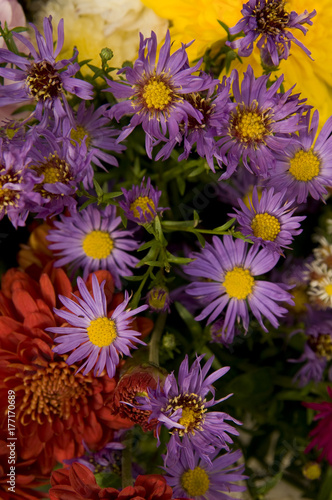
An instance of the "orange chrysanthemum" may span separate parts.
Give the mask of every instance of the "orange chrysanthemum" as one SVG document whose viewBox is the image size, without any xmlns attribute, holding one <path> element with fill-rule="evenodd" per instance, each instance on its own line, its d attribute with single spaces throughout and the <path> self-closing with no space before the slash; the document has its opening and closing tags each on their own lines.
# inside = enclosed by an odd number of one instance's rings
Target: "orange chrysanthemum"
<svg viewBox="0 0 332 500">
<path fill-rule="evenodd" d="M 90 449 L 98 450 L 113 439 L 113 430 L 132 426 L 131 421 L 113 415 L 109 405 L 106 401 L 116 386 L 116 380 L 108 377 L 106 373 L 96 377 L 91 374 L 84 376 L 80 373 L 76 373 L 78 366 L 66 364 L 66 356 L 60 356 L 52 353 L 53 339 L 52 334 L 45 332 L 46 328 L 60 325 L 62 320 L 54 315 L 53 308 L 61 305 L 57 300 L 58 294 L 72 297 L 72 288 L 68 278 L 62 269 L 55 269 L 50 263 L 41 275 L 39 281 L 35 281 L 24 272 L 14 269 L 9 270 L 3 277 L 0 295 L 0 399 L 7 400 L 8 389 L 15 391 L 16 409 L 16 434 L 20 449 L 20 460 L 37 461 L 41 474 L 48 474 L 56 463 L 82 455 L 84 451 L 82 439 Z M 110 311 L 123 299 L 117 294 L 113 295 L 114 285 L 111 275 L 106 271 L 96 272 L 99 281 L 106 279 L 105 290 Z M 137 324 L 138 329 L 142 326 L 142 334 L 146 334 L 151 328 L 151 324 L 146 320 Z M 0 414 L 0 423 L 4 428 L 7 418 L 7 414 L 4 408 Z M 88 280 L 87 287 L 91 286 L 92 281 Z"/>
</svg>

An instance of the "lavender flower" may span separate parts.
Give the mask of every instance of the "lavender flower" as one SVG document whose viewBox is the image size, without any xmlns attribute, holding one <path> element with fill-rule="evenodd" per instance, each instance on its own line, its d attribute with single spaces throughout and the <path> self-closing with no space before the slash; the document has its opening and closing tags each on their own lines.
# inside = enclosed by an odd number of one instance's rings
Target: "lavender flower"
<svg viewBox="0 0 332 500">
<path fill-rule="evenodd" d="M 140 405 L 140 409 L 151 411 L 149 421 L 153 419 L 159 420 L 156 431 L 159 440 L 160 425 L 164 425 L 171 431 L 171 437 L 168 446 L 168 459 L 170 464 L 177 460 L 177 453 L 179 448 L 187 448 L 191 446 L 196 450 L 200 457 L 208 459 L 208 455 L 214 452 L 216 448 L 224 448 L 228 450 L 228 443 L 233 443 L 228 433 L 238 435 L 238 431 L 230 425 L 225 423 L 225 420 L 231 420 L 239 425 L 240 423 L 227 414 L 220 412 L 210 412 L 206 410 L 228 398 L 228 396 L 217 401 L 214 399 L 215 391 L 212 384 L 228 371 L 229 367 L 220 368 L 212 374 L 207 376 L 208 371 L 211 367 L 214 357 L 210 358 L 202 368 L 200 364 L 205 354 L 197 357 L 189 370 L 188 363 L 188 356 L 186 356 L 179 369 L 178 384 L 173 372 L 167 376 L 162 387 L 159 382 L 155 390 L 148 388 L 148 396 L 136 398 Z M 213 398 L 206 402 L 206 396 L 210 391 Z"/>
<path fill-rule="evenodd" d="M 290 362 L 305 363 L 297 373 L 294 378 L 294 382 L 299 382 L 300 388 L 306 385 L 311 381 L 318 382 L 322 381 L 324 372 L 332 358 L 332 320 L 324 318 L 320 320 L 316 317 L 316 322 L 310 325 L 306 330 L 307 341 L 305 345 L 303 354 L 296 360 L 289 360 Z M 332 368 L 330 368 L 328 375 L 329 380 L 332 381 Z"/>
<path fill-rule="evenodd" d="M 74 146 L 69 140 L 65 139 L 61 140 L 49 131 L 44 130 L 42 137 L 35 139 L 33 147 L 29 152 L 29 156 L 31 161 L 29 168 L 39 176 L 40 180 L 34 187 L 34 191 L 40 194 L 40 201 L 37 203 L 32 200 L 28 207 L 31 212 L 35 212 L 39 218 L 44 218 L 56 215 L 62 212 L 66 206 L 72 211 L 77 203 L 74 196 L 81 181 L 87 189 L 92 186 L 93 170 L 91 166 L 91 153 L 87 153 L 85 142 L 80 145 Z M 36 129 L 33 134 L 37 135 L 38 131 Z"/>
<path fill-rule="evenodd" d="M 115 375 L 116 367 L 119 363 L 119 355 L 124 354 L 130 356 L 130 349 L 137 348 L 133 343 L 146 344 L 138 338 L 141 334 L 131 328 L 132 317 L 149 307 L 144 305 L 132 310 L 128 310 L 129 295 L 126 291 L 124 301 L 118 305 L 110 317 L 108 317 L 106 299 L 104 291 L 105 280 L 99 285 L 97 277 L 93 273 L 92 278 L 93 297 L 89 292 L 82 278 L 77 278 L 77 286 L 82 298 L 77 298 L 77 302 L 59 294 L 59 299 L 68 310 L 54 309 L 54 312 L 72 326 L 52 327 L 46 330 L 60 335 L 54 339 L 59 345 L 53 348 L 54 353 L 62 354 L 73 351 L 65 361 L 70 365 L 87 358 L 78 371 L 84 369 L 83 375 L 89 373 L 94 367 L 94 375 L 100 375 L 105 368 L 110 379 Z"/>
<path fill-rule="evenodd" d="M 69 216 L 60 215 L 61 222 L 55 220 L 54 225 L 56 229 L 51 229 L 48 234 L 47 239 L 52 242 L 49 247 L 60 259 L 54 264 L 58 267 L 70 264 L 73 271 L 83 267 L 83 278 L 86 279 L 89 274 L 99 269 L 106 269 L 110 271 L 117 287 L 121 288 L 121 276 L 133 275 L 130 269 L 136 265 L 138 259 L 127 252 L 135 250 L 140 246 L 133 238 L 133 231 L 117 229 L 121 221 L 121 217 L 116 217 L 116 207 L 109 205 L 103 211 L 90 205 L 79 212 L 74 212 Z"/>
<path fill-rule="evenodd" d="M 215 173 L 214 158 L 221 167 L 221 160 L 215 137 L 217 137 L 220 126 L 220 122 L 228 118 L 229 114 L 230 97 L 229 93 L 230 85 L 230 79 L 224 78 L 223 82 L 218 85 L 216 93 L 212 94 L 216 85 L 215 80 L 211 80 L 210 87 L 207 92 L 193 92 L 183 97 L 197 110 L 201 113 L 202 117 L 200 121 L 193 117 L 189 116 L 187 122 L 181 124 L 181 128 L 183 139 L 184 152 L 178 156 L 178 160 L 181 161 L 188 158 L 195 143 L 197 153 L 200 157 L 205 158 L 211 170 Z M 177 142 L 182 142 L 182 136 L 172 141 L 167 141 L 156 156 L 156 160 L 168 158 L 175 146 Z"/>
<path fill-rule="evenodd" d="M 254 187 L 252 195 L 252 201 L 249 200 L 249 209 L 241 199 L 238 200 L 241 210 L 234 209 L 236 213 L 228 215 L 236 218 L 240 226 L 240 231 L 254 242 L 258 243 L 272 252 L 282 253 L 282 248 L 291 248 L 288 246 L 292 241 L 294 236 L 300 234 L 302 231 L 299 223 L 307 217 L 292 216 L 296 208 L 291 208 L 293 204 L 293 199 L 285 203 L 284 200 L 285 191 L 281 193 L 275 193 L 273 188 L 268 190 L 264 189 L 259 200 L 257 188 Z"/>
<path fill-rule="evenodd" d="M 319 121 L 319 114 L 317 110 L 313 114 L 311 124 L 310 121 L 310 113 L 308 112 L 305 119 L 305 128 L 298 132 L 298 136 L 294 136 L 292 141 L 275 153 L 276 163 L 275 168 L 271 170 L 271 176 L 268 182 L 268 186 L 272 186 L 278 191 L 286 189 L 286 196 L 290 199 L 296 199 L 298 203 L 305 202 L 309 194 L 315 199 L 323 198 L 323 195 L 327 194 L 325 187 L 332 186 L 332 117 L 329 118 L 323 127 L 314 143 Z"/>
<path fill-rule="evenodd" d="M 209 461 L 203 460 L 197 452 L 192 450 L 190 446 L 180 450 L 175 464 L 169 465 L 166 460 L 163 468 L 166 473 L 166 481 L 171 486 L 176 497 L 187 498 L 194 500 L 224 500 L 233 499 L 226 493 L 237 492 L 242 492 L 246 490 L 246 486 L 235 484 L 233 483 L 244 480 L 248 478 L 242 474 L 244 470 L 244 465 L 234 465 L 242 456 L 241 451 L 229 452 L 217 457 L 218 451 L 212 454 Z"/>
<path fill-rule="evenodd" d="M 282 0 L 249 0 L 243 7 L 242 11 L 243 17 L 236 25 L 229 30 L 231 35 L 235 35 L 243 31 L 245 36 L 230 42 L 225 43 L 234 49 L 239 49 L 238 54 L 240 56 L 247 57 L 252 53 L 254 44 L 257 40 L 257 46 L 261 51 L 265 65 L 277 67 L 281 59 L 287 59 L 290 52 L 291 42 L 293 42 L 301 48 L 309 57 L 311 53 L 300 41 L 295 38 L 290 29 L 298 29 L 305 34 L 309 30 L 302 25 L 304 24 L 313 25 L 311 20 L 316 14 L 315 9 L 309 14 L 306 9 L 304 13 L 298 15 L 295 11 L 287 12 L 285 8 L 286 1 Z"/>
<path fill-rule="evenodd" d="M 0 63 L 14 64 L 17 68 L 0 67 L 0 75 L 9 80 L 15 81 L 15 83 L 0 88 L 0 106 L 27 101 L 34 97 L 37 102 L 34 117 L 40 121 L 45 109 L 47 118 L 49 110 L 53 112 L 57 124 L 60 118 L 71 115 L 71 110 L 64 95 L 64 91 L 74 94 L 83 99 L 92 99 L 92 92 L 93 88 L 91 84 L 80 79 L 72 78 L 80 69 L 79 64 L 73 62 L 77 56 L 77 50 L 71 59 L 56 62 L 56 58 L 61 51 L 64 40 L 64 32 L 63 19 L 58 24 L 58 40 L 55 50 L 53 43 L 52 17 L 45 18 L 43 23 L 45 39 L 33 24 L 31 25 L 35 32 L 36 41 L 39 53 L 28 39 L 19 33 L 13 33 L 14 37 L 20 41 L 30 52 L 32 59 L 17 55 L 6 49 L 0 49 Z"/>
<path fill-rule="evenodd" d="M 152 222 L 159 212 L 161 212 L 167 208 L 158 207 L 160 197 L 162 192 L 154 188 L 149 177 L 145 187 L 144 182 L 144 177 L 140 186 L 133 185 L 131 190 L 128 191 L 122 187 L 122 190 L 125 200 L 119 200 L 119 206 L 124 210 L 126 218 L 138 224 L 144 224 Z"/>
<path fill-rule="evenodd" d="M 283 94 L 277 94 L 284 77 L 279 78 L 267 90 L 266 86 L 269 78 L 266 74 L 255 79 L 253 69 L 249 66 L 243 77 L 240 92 L 238 71 L 233 70 L 231 77 L 233 81 L 233 92 L 235 101 L 226 121 L 222 122 L 218 131 L 221 138 L 218 142 L 220 149 L 220 155 L 227 166 L 227 170 L 219 179 L 226 179 L 232 175 L 239 163 L 241 156 L 244 165 L 249 171 L 266 178 L 269 170 L 274 167 L 276 151 L 283 150 L 290 141 L 289 134 L 297 131 L 300 127 L 299 122 L 303 109 L 296 95 L 291 96 L 292 88 Z"/>
<path fill-rule="evenodd" d="M 191 256 L 196 259 L 185 267 L 185 271 L 188 275 L 209 280 L 205 282 L 197 281 L 188 285 L 187 294 L 206 300 L 208 304 L 195 319 L 200 320 L 209 317 L 208 323 L 216 320 L 227 306 L 224 323 L 221 334 L 227 330 L 227 336 L 230 336 L 237 319 L 241 317 L 245 331 L 248 331 L 249 321 L 248 305 L 264 331 L 268 331 L 262 320 L 262 315 L 266 317 L 275 328 L 279 325 L 277 317 L 281 317 L 288 311 L 284 307 L 278 306 L 277 302 L 285 302 L 293 304 L 291 296 L 286 290 L 288 286 L 259 280 L 255 280 L 255 276 L 268 272 L 275 266 L 279 258 L 278 254 L 270 252 L 266 249 L 259 250 L 259 246 L 253 246 L 248 250 L 248 244 L 238 238 L 235 242 L 231 236 L 223 236 L 223 243 L 218 237 L 214 236 L 211 244 L 207 243 L 200 253 L 194 252 Z"/>
<path fill-rule="evenodd" d="M 146 134 L 146 147 L 147 155 L 151 158 L 153 145 L 168 139 L 172 140 L 179 135 L 179 123 L 188 121 L 189 115 L 200 122 L 202 117 L 201 113 L 194 108 L 189 102 L 183 99 L 183 95 L 201 90 L 205 80 L 197 76 L 191 75 L 199 68 L 201 60 L 193 67 L 189 67 L 186 49 L 190 44 L 182 44 L 181 49 L 170 55 L 171 42 L 169 32 L 167 32 L 164 45 L 160 48 L 158 63 L 156 63 L 157 45 L 157 39 L 155 33 L 151 32 L 151 38 L 145 38 L 140 33 L 140 44 L 138 58 L 135 62 L 133 68 L 127 67 L 120 70 L 118 74 L 126 73 L 126 79 L 120 83 L 107 80 L 109 87 L 108 91 L 112 92 L 117 99 L 124 99 L 122 103 L 115 104 L 106 115 L 110 118 L 114 117 L 117 121 L 125 115 L 134 114 L 128 126 L 124 127 L 117 141 L 122 141 L 133 131 L 135 127 L 141 124 Z"/>
<path fill-rule="evenodd" d="M 99 167 L 105 169 L 105 166 L 100 162 L 102 161 L 109 165 L 118 166 L 118 160 L 106 151 L 111 151 L 117 153 L 123 152 L 127 147 L 118 143 L 115 138 L 119 135 L 119 130 L 109 127 L 109 119 L 103 116 L 109 105 L 102 105 L 95 110 L 93 106 L 86 107 L 84 100 L 79 106 L 75 118 L 75 124 L 74 129 L 70 120 L 65 119 L 63 125 L 63 134 L 73 140 L 80 144 L 86 135 L 85 142 L 88 150 L 91 154 L 91 161 Z"/>
<path fill-rule="evenodd" d="M 28 154 L 32 145 L 31 140 L 27 140 L 20 148 L 14 143 L 9 143 L 3 151 L 3 140 L 0 138 L 0 221 L 6 214 L 16 230 L 18 226 L 24 226 L 29 213 L 28 204 L 33 199 L 37 204 L 40 200 L 40 195 L 33 191 L 36 184 L 40 181 L 40 177 L 28 168 L 29 163 Z"/>
</svg>

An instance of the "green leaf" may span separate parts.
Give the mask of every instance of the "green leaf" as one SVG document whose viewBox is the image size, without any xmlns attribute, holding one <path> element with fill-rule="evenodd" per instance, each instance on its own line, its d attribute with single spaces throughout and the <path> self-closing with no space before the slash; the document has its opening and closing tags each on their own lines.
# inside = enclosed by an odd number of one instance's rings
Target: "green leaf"
<svg viewBox="0 0 332 500">
<path fill-rule="evenodd" d="M 194 259 L 189 258 L 181 257 L 176 256 L 167 251 L 166 253 L 167 259 L 170 262 L 175 263 L 180 265 L 187 264 L 193 261 Z"/>
<path fill-rule="evenodd" d="M 236 219 L 234 218 L 231 219 L 223 225 L 215 228 L 214 229 L 215 232 L 223 232 L 227 230 L 232 226 Z"/>
<path fill-rule="evenodd" d="M 98 182 L 94 179 L 93 178 L 93 182 L 98 198 L 102 198 L 104 194 L 104 192 Z"/>
<path fill-rule="evenodd" d="M 202 234 L 197 231 L 195 231 L 195 234 L 198 240 L 204 249 L 205 245 L 205 240 Z"/>
<path fill-rule="evenodd" d="M 184 180 L 179 174 L 176 178 L 176 180 L 179 190 L 180 194 L 183 196 L 185 192 L 186 185 Z"/>
<path fill-rule="evenodd" d="M 283 473 L 281 472 L 279 472 L 265 483 L 264 485 L 258 488 L 257 489 L 257 493 L 260 495 L 264 495 L 274 488 L 280 481 L 282 479 Z"/>
</svg>

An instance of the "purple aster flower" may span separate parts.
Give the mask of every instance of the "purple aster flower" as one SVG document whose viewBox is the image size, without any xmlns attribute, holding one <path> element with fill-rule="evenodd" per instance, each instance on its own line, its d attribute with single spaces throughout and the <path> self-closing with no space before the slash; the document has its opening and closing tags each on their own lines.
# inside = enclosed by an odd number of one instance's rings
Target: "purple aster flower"
<svg viewBox="0 0 332 500">
<path fill-rule="evenodd" d="M 241 451 L 229 452 L 217 457 L 218 451 L 214 453 L 210 456 L 210 461 L 203 460 L 198 453 L 190 447 L 180 449 L 176 464 L 168 465 L 166 458 L 163 469 L 166 473 L 165 477 L 168 484 L 172 487 L 174 496 L 184 498 L 190 498 L 193 500 L 224 500 L 233 499 L 226 493 L 237 492 L 242 492 L 246 490 L 246 486 L 233 483 L 248 479 L 242 474 L 244 470 L 244 465 L 234 465 L 242 456 Z"/>
<path fill-rule="evenodd" d="M 44 218 L 57 215 L 63 211 L 66 206 L 72 211 L 77 203 L 74 196 L 81 181 L 87 189 L 92 186 L 93 170 L 91 166 L 91 153 L 87 153 L 85 142 L 80 145 L 75 146 L 67 139 L 60 140 L 50 131 L 44 130 L 42 138 L 37 138 L 29 152 L 29 156 L 31 161 L 29 167 L 33 172 L 39 176 L 40 180 L 34 187 L 34 192 L 40 193 L 40 200 L 37 204 L 33 199 L 29 205 L 30 211 L 36 213 L 38 218 Z M 34 131 L 35 136 L 38 132 Z"/>
<path fill-rule="evenodd" d="M 290 362 L 299 363 L 305 363 L 297 373 L 294 378 L 294 382 L 299 382 L 299 386 L 302 387 L 306 385 L 311 381 L 318 382 L 322 381 L 325 370 L 332 359 L 332 319 L 322 319 L 316 318 L 315 323 L 311 324 L 306 330 L 307 341 L 305 345 L 303 354 L 296 360 L 289 360 Z M 330 367 L 328 374 L 328 379 L 332 381 L 332 367 Z"/>
<path fill-rule="evenodd" d="M 285 8 L 286 1 L 282 0 L 249 0 L 243 7 L 242 12 L 243 18 L 233 27 L 229 30 L 231 35 L 235 35 L 243 31 L 245 36 L 232 42 L 225 43 L 234 49 L 239 49 L 238 54 L 240 56 L 247 57 L 252 53 L 254 44 L 257 40 L 257 47 L 262 51 L 264 51 L 265 61 L 268 53 L 272 64 L 268 65 L 277 67 L 281 59 L 287 59 L 290 52 L 291 42 L 293 42 L 301 48 L 309 57 L 311 53 L 302 43 L 295 38 L 290 29 L 298 29 L 305 34 L 309 30 L 302 25 L 304 24 L 313 25 L 311 20 L 316 14 L 315 10 L 308 14 L 307 10 L 299 16 L 295 11 L 287 12 Z"/>
<path fill-rule="evenodd" d="M 144 224 L 152 222 L 158 214 L 167 208 L 158 207 L 159 200 L 162 192 L 154 188 L 149 177 L 145 187 L 144 182 L 144 177 L 140 186 L 133 185 L 131 190 L 128 191 L 122 187 L 122 190 L 125 200 L 119 200 L 119 206 L 124 210 L 126 218 L 139 224 Z"/>
<path fill-rule="evenodd" d="M 3 140 L 0 138 L 0 221 L 6 214 L 16 230 L 18 226 L 24 226 L 29 212 L 27 206 L 29 201 L 34 200 L 37 204 L 40 200 L 40 195 L 33 191 L 35 185 L 40 181 L 40 177 L 28 168 L 29 160 L 27 156 L 32 145 L 31 140 L 27 140 L 20 148 L 14 143 L 9 143 L 3 151 Z"/>
<path fill-rule="evenodd" d="M 116 307 L 112 314 L 108 318 L 106 298 L 104 290 L 105 280 L 99 285 L 97 277 L 93 273 L 92 278 L 93 297 L 89 292 L 82 278 L 78 277 L 77 282 L 78 289 L 82 298 L 77 297 L 75 301 L 59 294 L 60 300 L 67 310 L 61 310 L 54 308 L 54 312 L 71 326 L 52 327 L 46 330 L 60 335 L 54 339 L 59 345 L 53 348 L 54 353 L 62 354 L 73 351 L 65 361 L 70 365 L 87 358 L 78 371 L 84 369 L 83 375 L 89 373 L 94 367 L 94 376 L 99 375 L 106 368 L 109 378 L 114 377 L 119 360 L 119 355 L 131 356 L 130 349 L 135 349 L 137 343 L 145 345 L 143 341 L 137 338 L 141 333 L 131 328 L 132 317 L 149 307 L 144 305 L 132 310 L 127 309 L 130 298 L 127 291 L 123 302 Z"/>
<path fill-rule="evenodd" d="M 59 259 L 55 264 L 58 268 L 69 264 L 73 271 L 83 267 L 83 278 L 87 279 L 89 274 L 99 269 L 105 269 L 111 272 L 117 287 L 121 288 L 121 276 L 133 275 L 130 269 L 138 263 L 138 259 L 127 252 L 138 249 L 139 243 L 133 239 L 133 231 L 117 229 L 121 221 L 121 217 L 116 215 L 116 207 L 109 205 L 103 210 L 90 205 L 79 212 L 73 212 L 68 216 L 60 215 L 61 221 L 54 221 L 55 229 L 50 229 L 46 240 L 52 242 L 49 247 Z"/>
<path fill-rule="evenodd" d="M 293 139 L 276 153 L 276 164 L 275 168 L 271 170 L 271 176 L 268 182 L 268 186 L 272 186 L 278 191 L 285 189 L 287 190 L 286 196 L 290 199 L 297 199 L 298 203 L 305 202 L 309 194 L 316 200 L 323 197 L 328 191 L 324 188 L 332 186 L 332 116 L 327 120 L 314 143 L 317 131 L 319 120 L 319 114 L 317 110 L 313 114 L 312 119 L 310 124 L 310 113 L 308 112 L 305 119 L 305 128 L 299 131 L 297 136 L 294 135 Z"/>
<path fill-rule="evenodd" d="M 146 297 L 146 303 L 148 304 L 149 308 L 152 312 L 162 312 L 166 311 L 170 312 L 170 305 L 171 301 L 170 296 L 168 289 L 164 286 L 157 285 L 152 288 L 148 293 Z"/>
<path fill-rule="evenodd" d="M 122 153 L 127 147 L 118 143 L 115 138 L 119 135 L 119 130 L 113 128 L 109 126 L 109 119 L 104 116 L 105 111 L 109 108 L 109 104 L 103 105 L 96 109 L 91 105 L 87 107 L 84 101 L 79 106 L 75 118 L 75 128 L 72 124 L 69 119 L 65 119 L 63 125 L 63 134 L 73 140 L 80 144 L 84 137 L 87 136 L 85 141 L 88 151 L 92 153 L 91 160 L 94 164 L 101 168 L 105 169 L 105 166 L 100 162 L 102 161 L 109 165 L 118 166 L 118 162 L 116 158 L 107 151 L 111 151 L 117 153 Z"/>
<path fill-rule="evenodd" d="M 193 67 L 189 67 L 186 49 L 190 44 L 182 44 L 182 47 L 170 55 L 171 42 L 169 32 L 167 32 L 164 45 L 160 49 L 158 62 L 156 64 L 157 40 L 155 33 L 151 32 L 151 38 L 145 38 L 140 33 L 140 44 L 138 58 L 135 62 L 133 68 L 127 67 L 120 70 L 118 74 L 125 73 L 126 77 L 121 83 L 107 80 L 109 87 L 108 91 L 112 92 L 117 99 L 124 99 L 121 103 L 115 104 L 107 114 L 110 118 L 115 118 L 118 122 L 124 115 L 133 114 L 129 125 L 123 128 L 117 141 L 122 141 L 133 131 L 135 127 L 141 124 L 146 134 L 146 147 L 147 155 L 151 158 L 153 145 L 168 139 L 172 140 L 179 135 L 179 123 L 188 121 L 189 115 L 200 122 L 202 115 L 182 95 L 201 90 L 205 83 L 205 79 L 191 75 L 200 68 L 201 60 Z"/>
<path fill-rule="evenodd" d="M 211 343 L 222 343 L 225 347 L 229 348 L 233 342 L 235 335 L 240 334 L 240 330 L 236 327 L 230 329 L 224 328 L 225 318 L 221 318 L 216 321 L 210 325 Z"/>
<path fill-rule="evenodd" d="M 180 125 L 181 135 L 172 141 L 167 141 L 166 145 L 162 147 L 156 156 L 156 160 L 168 158 L 177 143 L 183 142 L 184 152 L 178 156 L 178 161 L 188 159 L 192 149 L 196 143 L 196 152 L 200 157 L 205 158 L 211 170 L 215 173 L 214 158 L 221 167 L 221 160 L 215 137 L 218 136 L 219 123 L 229 115 L 228 106 L 231 102 L 229 93 L 230 85 L 230 79 L 224 78 L 223 82 L 218 85 L 216 93 L 213 94 L 217 82 L 210 77 L 206 76 L 207 82 L 211 82 L 210 86 L 206 92 L 193 92 L 184 96 L 184 99 L 200 112 L 202 116 L 201 120 L 197 121 L 195 117 L 189 116 L 187 121 Z"/>
<path fill-rule="evenodd" d="M 255 186 L 252 195 L 252 200 L 249 200 L 249 207 L 240 199 L 237 200 L 241 210 L 234 209 L 236 213 L 228 215 L 236 218 L 240 226 L 240 231 L 254 242 L 259 244 L 271 251 L 282 254 L 282 248 L 289 248 L 294 236 L 301 233 L 300 222 L 306 218 L 305 216 L 292 216 L 297 207 L 292 208 L 293 200 L 284 203 L 285 191 L 281 193 L 274 193 L 274 189 L 264 189 L 259 200 L 258 192 Z"/>
<path fill-rule="evenodd" d="M 208 304 L 195 319 L 200 320 L 209 317 L 208 323 L 217 319 L 227 306 L 222 334 L 227 330 L 227 335 L 231 335 L 237 318 L 241 318 L 245 330 L 248 331 L 249 321 L 248 305 L 264 331 L 268 331 L 262 320 L 262 315 L 266 317 L 274 327 L 280 326 L 276 317 L 281 317 L 288 311 L 284 307 L 278 306 L 278 301 L 293 304 L 291 296 L 286 290 L 288 286 L 254 279 L 255 277 L 270 271 L 276 264 L 279 258 L 278 253 L 272 253 L 265 249 L 260 250 L 257 244 L 248 249 L 248 244 L 240 239 L 233 240 L 232 236 L 224 236 L 222 242 L 219 237 L 214 236 L 211 244 L 207 243 L 200 253 L 194 252 L 191 256 L 196 259 L 185 267 L 185 271 L 188 275 L 209 280 L 205 282 L 197 281 L 188 285 L 187 294 L 205 299 Z"/>
<path fill-rule="evenodd" d="M 93 86 L 89 83 L 72 77 L 80 70 L 79 63 L 73 63 L 77 56 L 77 50 L 71 59 L 56 62 L 57 57 L 61 51 L 64 39 L 64 31 L 63 20 L 60 20 L 58 27 L 58 41 L 54 49 L 53 36 L 52 17 L 44 18 L 44 38 L 33 24 L 31 25 L 35 32 L 36 41 L 39 53 L 31 42 L 21 34 L 13 32 L 13 36 L 21 42 L 27 48 L 31 55 L 31 59 L 13 53 L 6 49 L 0 49 L 0 63 L 8 63 L 13 65 L 17 68 L 0 67 L 0 75 L 16 83 L 0 87 L 0 106 L 27 101 L 33 98 L 37 101 L 34 117 L 40 121 L 44 110 L 53 112 L 57 124 L 61 117 L 71 116 L 71 111 L 63 92 L 68 92 L 74 94 L 83 99 L 92 99 Z"/>
<path fill-rule="evenodd" d="M 231 420 L 237 424 L 241 423 L 225 413 L 219 412 L 207 412 L 209 408 L 227 399 L 230 395 L 217 401 L 214 399 L 215 391 L 212 384 L 228 371 L 229 367 L 220 368 L 207 377 L 207 374 L 211 367 L 214 357 L 212 356 L 202 368 L 200 364 L 205 354 L 197 357 L 189 370 L 188 363 L 188 356 L 186 356 L 179 369 L 178 383 L 173 372 L 167 376 L 162 388 L 159 381 L 157 389 L 148 388 L 148 397 L 138 397 L 137 400 L 140 404 L 140 409 L 151 411 L 149 421 L 155 418 L 158 422 L 156 429 L 158 440 L 161 425 L 165 425 L 170 430 L 171 436 L 168 446 L 168 457 L 169 463 L 177 461 L 177 452 L 179 448 L 184 449 L 192 446 L 200 456 L 208 460 L 208 455 L 214 452 L 216 448 L 224 448 L 228 450 L 228 444 L 233 442 L 228 433 L 238 436 L 238 431 L 224 420 Z M 210 391 L 213 397 L 207 402 L 206 397 Z"/>
<path fill-rule="evenodd" d="M 234 101 L 231 111 L 228 115 L 228 119 L 220 123 L 218 134 L 221 138 L 218 142 L 220 149 L 220 154 L 228 168 L 219 179 L 225 179 L 231 176 L 240 162 L 241 156 L 244 165 L 249 171 L 263 177 L 267 177 L 269 169 L 274 167 L 276 151 L 283 150 L 290 141 L 289 134 L 300 129 L 299 121 L 304 108 L 295 94 L 291 96 L 292 88 L 283 94 L 278 92 L 283 79 L 283 75 L 276 80 L 267 90 L 266 86 L 270 75 L 265 75 L 255 78 L 253 69 L 249 66 L 244 75 L 240 91 L 238 71 L 232 71 Z"/>
</svg>

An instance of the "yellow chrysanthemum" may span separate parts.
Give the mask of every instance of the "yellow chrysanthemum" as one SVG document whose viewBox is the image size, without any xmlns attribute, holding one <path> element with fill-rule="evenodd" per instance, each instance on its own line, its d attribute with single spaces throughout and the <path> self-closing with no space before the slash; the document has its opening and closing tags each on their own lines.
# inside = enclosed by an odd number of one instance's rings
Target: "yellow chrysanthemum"
<svg viewBox="0 0 332 500">
<path fill-rule="evenodd" d="M 329 33 L 332 23 L 332 8 L 329 0 L 321 0 L 315 7 L 317 14 L 313 19 L 313 26 L 309 26 L 308 33 L 304 35 L 298 30 L 294 30 L 294 36 L 306 46 L 312 52 L 313 62 L 294 42 L 291 47 L 291 55 L 286 61 L 282 61 L 277 76 L 284 74 L 286 90 L 296 84 L 295 92 L 300 92 L 302 97 L 307 99 L 308 103 L 318 109 L 320 113 L 320 127 L 332 113 L 332 42 Z M 188 49 L 189 57 L 193 60 L 203 55 L 207 48 L 215 44 L 225 41 L 225 32 L 216 20 L 219 19 L 232 28 L 241 17 L 242 0 L 197 0 L 193 2 L 189 0 L 159 0 L 158 4 L 152 0 L 141 0 L 145 5 L 151 8 L 160 16 L 170 20 L 171 24 L 171 37 L 178 44 L 195 39 L 195 43 Z M 256 76 L 260 76 L 262 72 L 259 51 L 256 46 L 251 56 L 243 59 L 243 65 L 237 61 L 232 62 L 231 70 L 236 67 L 240 72 L 245 71 L 249 63 L 253 68 Z M 300 14 L 306 10 L 311 11 L 314 6 L 305 0 L 289 0 L 285 6 L 289 12 L 293 10 Z"/>
</svg>

